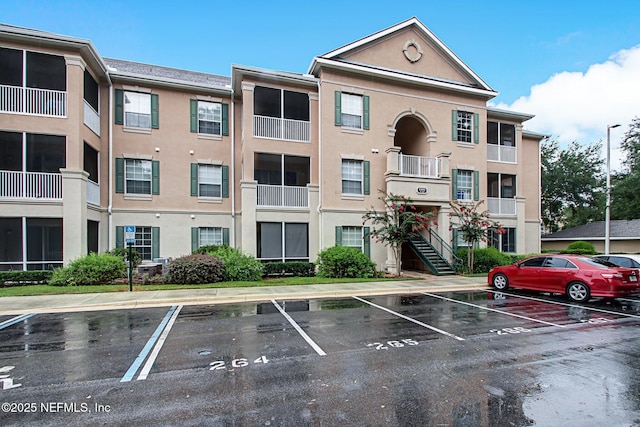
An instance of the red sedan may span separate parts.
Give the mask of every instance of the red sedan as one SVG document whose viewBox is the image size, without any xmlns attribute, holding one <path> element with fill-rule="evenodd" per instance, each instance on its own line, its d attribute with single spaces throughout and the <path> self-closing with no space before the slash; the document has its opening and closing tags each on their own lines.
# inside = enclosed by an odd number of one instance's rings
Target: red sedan
<svg viewBox="0 0 640 427">
<path fill-rule="evenodd" d="M 613 298 L 636 293 L 640 293 L 639 273 L 637 269 L 617 267 L 607 263 L 598 262 L 586 256 L 568 255 L 542 255 L 529 258 L 508 266 L 499 266 L 492 269 L 488 275 L 488 283 L 498 290 L 505 290 L 510 287 L 555 293 L 565 294 L 572 300 L 578 302 L 588 301 L 592 297 L 602 297 Z"/>
</svg>

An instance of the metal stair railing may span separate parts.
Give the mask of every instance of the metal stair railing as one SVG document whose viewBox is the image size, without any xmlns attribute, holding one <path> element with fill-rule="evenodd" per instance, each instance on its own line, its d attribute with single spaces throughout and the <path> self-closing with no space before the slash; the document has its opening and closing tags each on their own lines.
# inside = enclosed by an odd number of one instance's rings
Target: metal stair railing
<svg viewBox="0 0 640 427">
<path fill-rule="evenodd" d="M 438 248 L 448 248 L 448 252 L 451 256 L 455 256 L 450 248 L 435 232 L 432 237 L 431 235 L 429 241 L 421 233 L 415 236 L 408 242 L 413 250 L 418 256 L 429 268 L 433 272 L 437 275 L 440 275 L 441 271 L 418 246 L 418 244 L 422 244 L 426 245 L 431 249 L 432 249 L 437 256 L 439 261 L 443 263 L 454 273 L 456 272 L 455 263 L 453 264 L 443 256 L 443 252 Z M 439 244 L 435 247 L 431 240 L 435 241 Z"/>
</svg>

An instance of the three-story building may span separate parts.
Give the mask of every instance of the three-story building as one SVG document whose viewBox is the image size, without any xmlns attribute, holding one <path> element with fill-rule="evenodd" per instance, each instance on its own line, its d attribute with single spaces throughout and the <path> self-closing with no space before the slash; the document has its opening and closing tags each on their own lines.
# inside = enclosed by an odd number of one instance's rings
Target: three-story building
<svg viewBox="0 0 640 427">
<path fill-rule="evenodd" d="M 409 196 L 423 212 L 432 212 L 438 224 L 411 244 L 404 264 L 441 274 L 452 260 L 451 252 L 462 243 L 449 220 L 450 202 L 484 201 L 489 213 L 505 227 L 506 233 L 493 235 L 490 244 L 507 253 L 539 252 L 540 191 L 539 143 L 543 136 L 522 129 L 531 115 L 489 108 L 488 103 L 497 93 L 415 17 L 315 58 L 305 74 L 233 65 L 229 77 L 106 58 L 87 40 L 0 24 L 0 270 L 58 267 L 80 256 L 124 246 L 124 227 L 136 226 L 134 247 L 146 259 L 176 257 L 208 244 L 228 244 L 265 261 L 314 260 L 321 249 L 336 245 L 355 246 L 370 256 L 381 269 L 393 269 L 396 263 L 389 249 L 368 239 L 369 226 L 361 218 L 370 206 L 381 210 L 380 191 Z"/>
</svg>

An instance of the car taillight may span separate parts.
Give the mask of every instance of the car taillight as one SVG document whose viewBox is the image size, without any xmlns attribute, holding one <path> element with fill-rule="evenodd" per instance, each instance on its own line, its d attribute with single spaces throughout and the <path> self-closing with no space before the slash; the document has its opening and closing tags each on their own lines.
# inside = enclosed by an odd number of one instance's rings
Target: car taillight
<svg viewBox="0 0 640 427">
<path fill-rule="evenodd" d="M 622 274 L 618 273 L 602 273 L 601 276 L 607 279 L 617 279 L 621 280 L 625 277 Z"/>
</svg>

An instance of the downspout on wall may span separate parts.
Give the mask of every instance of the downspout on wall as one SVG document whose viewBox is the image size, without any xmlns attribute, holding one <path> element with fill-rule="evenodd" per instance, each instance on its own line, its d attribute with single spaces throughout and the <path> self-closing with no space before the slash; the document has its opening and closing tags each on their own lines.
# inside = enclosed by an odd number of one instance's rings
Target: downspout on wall
<svg viewBox="0 0 640 427">
<path fill-rule="evenodd" d="M 235 185 L 236 181 L 235 172 L 235 97 L 233 87 L 231 87 L 231 109 L 230 126 L 231 130 L 230 134 L 231 138 L 231 175 L 230 179 L 231 195 L 231 220 L 230 245 L 232 248 L 236 248 L 236 222 L 235 211 L 236 207 L 235 202 Z"/>
<path fill-rule="evenodd" d="M 112 216 L 113 202 L 113 154 L 113 89 L 113 84 L 108 73 L 108 68 L 107 71 L 107 78 L 109 86 L 109 112 L 108 117 L 109 123 L 108 130 L 108 154 L 109 158 L 108 167 L 109 172 L 108 197 L 108 206 L 107 210 L 108 214 L 108 250 L 110 251 L 114 248 L 113 239 L 113 220 Z"/>
</svg>

